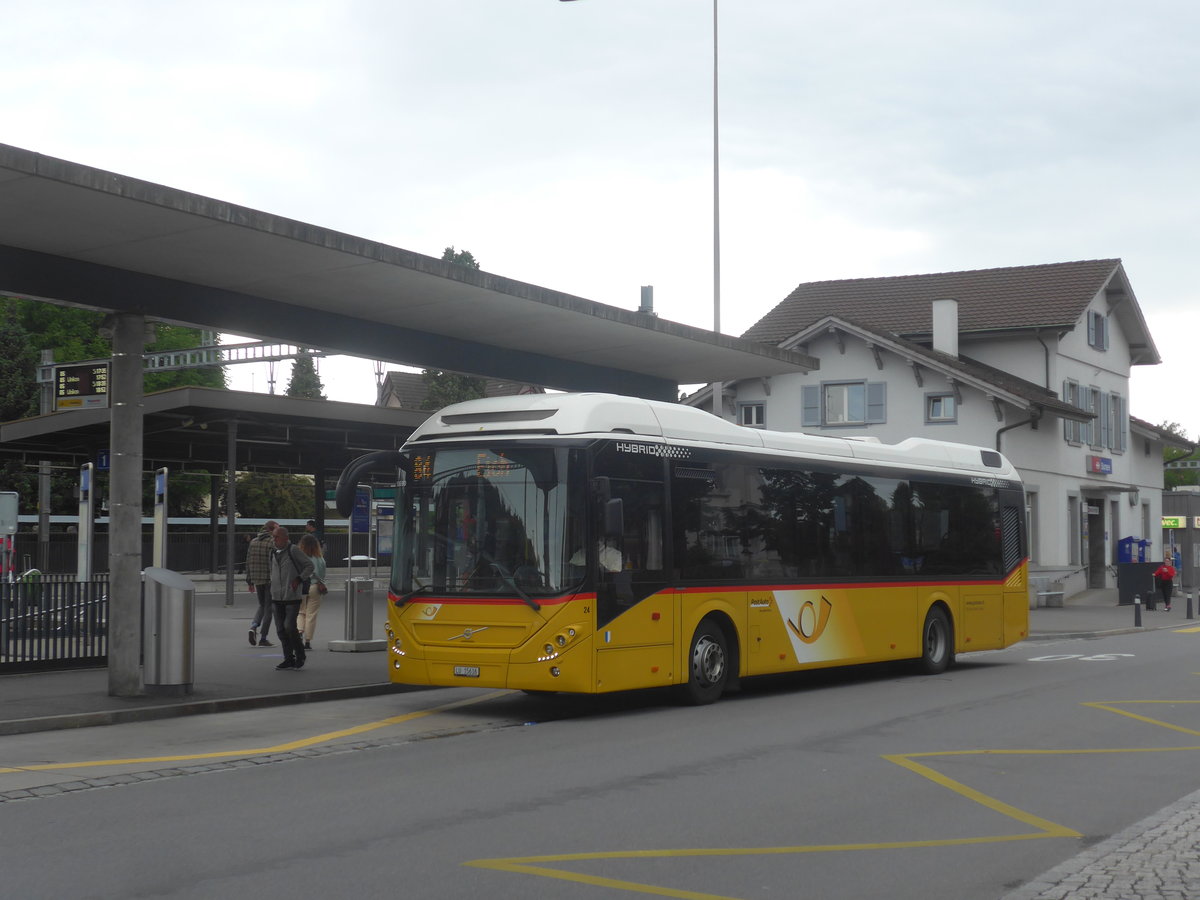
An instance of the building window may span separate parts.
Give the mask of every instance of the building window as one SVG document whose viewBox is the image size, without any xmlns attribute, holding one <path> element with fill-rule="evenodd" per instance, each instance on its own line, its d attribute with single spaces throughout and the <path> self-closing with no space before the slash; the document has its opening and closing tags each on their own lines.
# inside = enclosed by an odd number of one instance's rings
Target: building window
<svg viewBox="0 0 1200 900">
<path fill-rule="evenodd" d="M 838 426 L 886 423 L 886 382 L 856 382 L 829 382 L 818 385 L 807 385 L 802 388 L 802 426 Z"/>
<path fill-rule="evenodd" d="M 957 421 L 957 408 L 955 396 L 951 394 L 928 394 L 926 398 L 926 423 L 948 423 Z"/>
<path fill-rule="evenodd" d="M 1096 350 L 1107 350 L 1109 346 L 1108 329 L 1108 318 L 1101 313 L 1092 311 L 1088 313 L 1088 344 Z"/>
<path fill-rule="evenodd" d="M 760 428 L 765 427 L 765 405 L 762 403 L 742 403 L 738 405 L 738 423 L 743 426 Z"/>
</svg>

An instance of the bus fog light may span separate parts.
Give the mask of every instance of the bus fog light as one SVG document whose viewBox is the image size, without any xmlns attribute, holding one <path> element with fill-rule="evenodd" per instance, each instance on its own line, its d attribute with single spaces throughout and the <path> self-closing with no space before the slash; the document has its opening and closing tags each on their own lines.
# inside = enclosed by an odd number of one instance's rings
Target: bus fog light
<svg viewBox="0 0 1200 900">
<path fill-rule="evenodd" d="M 400 660 L 393 660 L 393 668 L 398 670 L 401 666 Z"/>
<path fill-rule="evenodd" d="M 560 673 L 559 667 L 555 666 L 550 668 L 550 673 L 552 677 L 559 677 Z"/>
</svg>

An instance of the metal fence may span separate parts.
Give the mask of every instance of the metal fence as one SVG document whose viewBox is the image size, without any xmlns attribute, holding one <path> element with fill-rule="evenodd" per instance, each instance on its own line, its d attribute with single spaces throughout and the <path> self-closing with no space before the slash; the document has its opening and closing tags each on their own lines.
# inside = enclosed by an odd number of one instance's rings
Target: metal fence
<svg viewBox="0 0 1200 900">
<path fill-rule="evenodd" d="M 100 577 L 88 582 L 75 582 L 72 576 L 53 576 L 29 571 L 18 581 L 0 583 L 0 673 L 100 666 L 107 665 L 108 601 L 108 577 Z"/>
<path fill-rule="evenodd" d="M 36 532 L 22 532 L 15 535 L 14 564 L 18 573 L 33 568 L 46 572 L 64 573 L 74 577 L 78 564 L 78 535 L 71 533 L 50 533 L 48 542 L 39 541 Z M 168 535 L 166 558 L 163 567 L 182 573 L 224 573 L 226 569 L 226 539 L 223 533 L 217 535 L 215 546 L 211 532 L 199 533 L 173 533 Z M 348 556 L 348 534 L 326 535 L 324 543 L 324 554 L 330 567 L 344 565 L 344 558 Z M 92 572 L 105 572 L 108 568 L 108 534 L 99 532 L 93 539 Z M 236 534 L 234 554 L 234 571 L 239 575 L 244 573 L 247 539 L 253 532 L 247 531 Z M 152 533 L 142 534 L 141 552 L 143 568 L 153 565 Z M 355 537 L 354 552 L 360 554 L 366 553 L 366 536 L 358 533 Z"/>
</svg>

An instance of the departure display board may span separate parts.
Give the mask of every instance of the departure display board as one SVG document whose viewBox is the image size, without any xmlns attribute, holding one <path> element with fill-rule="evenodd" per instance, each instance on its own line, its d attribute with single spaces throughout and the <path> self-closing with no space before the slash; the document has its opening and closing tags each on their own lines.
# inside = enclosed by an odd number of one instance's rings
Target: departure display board
<svg viewBox="0 0 1200 900">
<path fill-rule="evenodd" d="M 55 368 L 54 390 L 55 410 L 108 407 L 109 364 L 105 363 L 60 366 Z"/>
</svg>

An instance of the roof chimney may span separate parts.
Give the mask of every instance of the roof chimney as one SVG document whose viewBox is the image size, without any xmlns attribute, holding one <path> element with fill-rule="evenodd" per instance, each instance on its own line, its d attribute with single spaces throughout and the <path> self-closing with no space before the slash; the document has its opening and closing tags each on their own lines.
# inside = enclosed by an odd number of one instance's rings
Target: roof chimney
<svg viewBox="0 0 1200 900">
<path fill-rule="evenodd" d="M 656 317 L 653 306 L 653 286 L 641 286 L 641 301 L 638 312 Z"/>
<path fill-rule="evenodd" d="M 934 350 L 940 351 L 957 358 L 958 354 L 959 333 L 958 320 L 958 301 L 954 299 L 933 300 L 932 307 L 932 345 Z"/>
</svg>

